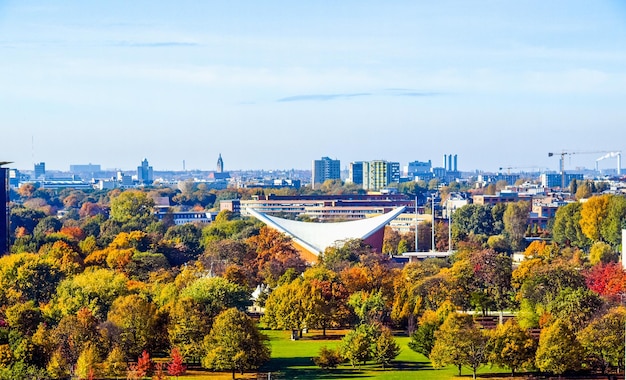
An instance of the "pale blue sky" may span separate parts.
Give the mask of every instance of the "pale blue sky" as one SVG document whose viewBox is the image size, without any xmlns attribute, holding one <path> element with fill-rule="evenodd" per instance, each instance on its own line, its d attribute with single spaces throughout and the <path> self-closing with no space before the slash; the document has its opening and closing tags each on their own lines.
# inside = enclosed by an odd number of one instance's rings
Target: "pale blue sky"
<svg viewBox="0 0 626 380">
<path fill-rule="evenodd" d="M 326 156 L 340 159 L 344 168 L 350 161 L 381 159 L 401 162 L 431 159 L 440 166 L 443 154 L 458 153 L 460 170 L 537 166 L 558 169 L 558 158 L 547 158 L 548 151 L 626 151 L 626 4 L 622 1 L 361 1 L 0 1 L 0 160 L 15 161 L 14 167 L 31 170 L 33 161 L 45 161 L 48 168 L 67 170 L 70 164 L 100 163 L 103 168 L 132 169 L 145 157 L 156 170 L 182 169 L 183 159 L 188 169 L 214 169 L 219 152 L 223 155 L 226 170 L 310 168 L 311 160 Z M 598 153 L 569 157 L 566 167 L 593 166 Z M 601 166 L 614 167 L 614 160 L 605 160 Z"/>
</svg>

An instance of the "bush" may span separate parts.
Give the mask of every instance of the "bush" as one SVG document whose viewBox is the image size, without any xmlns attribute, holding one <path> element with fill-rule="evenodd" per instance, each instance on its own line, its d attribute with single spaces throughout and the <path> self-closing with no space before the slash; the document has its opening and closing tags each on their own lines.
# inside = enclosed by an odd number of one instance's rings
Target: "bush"
<svg viewBox="0 0 626 380">
<path fill-rule="evenodd" d="M 323 369 L 335 368 L 344 361 L 342 356 L 337 350 L 333 350 L 324 346 L 320 348 L 319 355 L 313 358 L 314 363 L 318 366 Z"/>
</svg>

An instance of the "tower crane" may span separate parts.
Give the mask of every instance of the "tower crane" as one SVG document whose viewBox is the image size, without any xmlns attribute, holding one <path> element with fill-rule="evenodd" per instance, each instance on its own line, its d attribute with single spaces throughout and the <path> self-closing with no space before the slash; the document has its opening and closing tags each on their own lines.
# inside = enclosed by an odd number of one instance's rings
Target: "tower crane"
<svg viewBox="0 0 626 380">
<path fill-rule="evenodd" d="M 599 171 L 598 165 L 599 161 L 609 158 L 617 157 L 617 175 L 620 176 L 621 174 L 621 151 L 618 151 L 614 152 L 608 152 L 607 154 L 596 159 L 596 171 Z"/>
<path fill-rule="evenodd" d="M 565 175 L 564 162 L 564 158 L 566 155 L 583 154 L 594 154 L 611 153 L 607 151 L 563 151 L 559 153 L 548 152 L 548 157 L 551 157 L 555 155 L 560 155 L 560 162 L 561 184 L 561 189 L 565 189 Z"/>
</svg>

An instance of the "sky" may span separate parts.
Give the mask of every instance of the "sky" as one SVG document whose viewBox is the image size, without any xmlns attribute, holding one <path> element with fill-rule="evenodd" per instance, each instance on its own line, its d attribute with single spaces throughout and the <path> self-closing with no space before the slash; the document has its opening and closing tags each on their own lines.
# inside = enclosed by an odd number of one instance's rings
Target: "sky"
<svg viewBox="0 0 626 380">
<path fill-rule="evenodd" d="M 143 1 L 0 1 L 0 161 L 14 161 L 13 167 L 31 171 L 35 162 L 45 161 L 47 169 L 68 170 L 71 164 L 100 164 L 102 168 L 133 169 L 146 157 L 155 170 L 195 169 L 214 170 L 221 152 L 225 170 L 266 169 L 311 169 L 311 161 L 326 156 L 341 160 L 342 169 L 354 161 L 382 159 L 401 163 L 432 160 L 434 166 L 442 166 L 443 154 L 457 154 L 459 171 L 497 171 L 500 167 L 558 169 L 560 152 L 567 152 L 565 168 L 592 167 L 603 152 L 626 150 L 626 3 L 620 0 L 438 1 L 363 0 L 321 1 Z M 615 159 L 602 160 L 600 168 L 615 168 Z"/>
</svg>

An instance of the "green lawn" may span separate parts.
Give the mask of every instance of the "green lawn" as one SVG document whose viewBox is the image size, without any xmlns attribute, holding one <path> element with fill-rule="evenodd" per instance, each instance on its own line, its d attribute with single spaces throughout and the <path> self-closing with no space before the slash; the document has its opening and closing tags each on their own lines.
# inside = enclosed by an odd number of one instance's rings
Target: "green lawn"
<svg viewBox="0 0 626 380">
<path fill-rule="evenodd" d="M 320 347 L 325 346 L 333 348 L 339 344 L 340 334 L 329 332 L 330 337 L 322 338 L 321 332 L 315 331 L 305 335 L 302 340 L 290 341 L 290 331 L 271 331 L 267 330 L 263 332 L 269 336 L 272 349 L 272 360 L 259 371 L 264 373 L 271 372 L 273 379 L 385 379 L 389 380 L 410 378 L 415 379 L 453 379 L 457 374 L 456 368 L 433 369 L 427 358 L 409 349 L 407 345 L 409 341 L 409 337 L 396 337 L 397 341 L 401 348 L 401 353 L 392 364 L 393 368 L 383 369 L 378 365 L 370 363 L 359 370 L 348 365 L 343 365 L 334 370 L 322 370 L 313 364 L 312 357 L 317 355 Z M 506 372 L 501 369 L 483 367 L 479 373 L 501 373 Z M 470 369 L 464 367 L 462 375 L 471 375 Z M 510 380 L 510 375 L 502 375 Z"/>
</svg>

